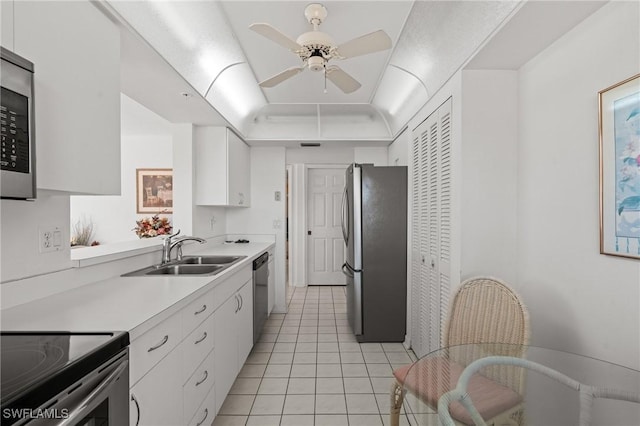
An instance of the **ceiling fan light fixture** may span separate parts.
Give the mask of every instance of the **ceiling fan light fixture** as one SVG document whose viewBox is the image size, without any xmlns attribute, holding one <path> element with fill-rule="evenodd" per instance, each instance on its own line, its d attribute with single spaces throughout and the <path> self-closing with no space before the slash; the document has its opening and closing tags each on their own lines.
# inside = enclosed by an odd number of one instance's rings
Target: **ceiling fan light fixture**
<svg viewBox="0 0 640 426">
<path fill-rule="evenodd" d="M 308 68 L 312 71 L 316 72 L 323 71 L 325 67 L 325 61 L 323 57 L 319 56 L 313 56 L 309 58 L 308 58 L 307 62 L 308 64 Z"/>
</svg>

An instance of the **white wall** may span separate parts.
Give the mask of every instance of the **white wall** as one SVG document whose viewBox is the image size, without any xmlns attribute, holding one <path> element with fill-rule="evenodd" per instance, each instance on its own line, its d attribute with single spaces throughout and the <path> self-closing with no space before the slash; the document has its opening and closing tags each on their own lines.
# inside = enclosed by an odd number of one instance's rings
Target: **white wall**
<svg viewBox="0 0 640 426">
<path fill-rule="evenodd" d="M 252 147 L 250 152 L 251 160 L 251 208 L 228 208 L 226 214 L 226 234 L 250 235 L 250 238 L 262 238 L 266 241 L 275 240 L 276 244 L 275 253 L 276 258 L 274 266 L 276 275 L 275 280 L 276 290 L 274 312 L 286 312 L 286 282 L 285 277 L 286 233 L 286 197 L 285 178 L 286 174 L 285 159 L 285 147 Z M 275 201 L 275 191 L 280 191 L 280 200 Z"/>
<path fill-rule="evenodd" d="M 70 268 L 69 227 L 69 196 L 49 193 L 45 191 L 39 191 L 36 201 L 0 200 L 1 229 L 0 233 L 1 253 L 0 283 L 17 279 Z M 62 232 L 62 245 L 60 251 L 39 253 L 39 228 L 52 229 L 56 227 L 60 228 Z"/>
<path fill-rule="evenodd" d="M 387 147 L 363 147 L 359 148 L 354 148 L 354 162 L 362 164 L 368 163 L 377 166 L 387 166 L 388 156 L 388 151 Z"/>
<path fill-rule="evenodd" d="M 598 121 L 597 92 L 640 71 L 640 2 L 610 2 L 524 66 L 519 73 L 519 79 L 518 228 L 518 287 L 530 309 L 534 344 L 559 348 L 607 360 L 640 369 L 640 262 L 599 254 L 598 209 Z"/>
<path fill-rule="evenodd" d="M 73 225 L 80 219 L 90 219 L 94 222 L 95 240 L 103 244 L 139 239 L 133 230 L 136 220 L 150 216 L 153 214 L 136 214 L 136 168 L 173 168 L 173 147 L 171 124 L 145 107 L 124 95 L 121 95 L 121 196 L 71 196 L 71 230 L 73 234 Z M 172 214 L 162 215 L 172 220 Z"/>
<path fill-rule="evenodd" d="M 121 150 L 122 156 L 121 175 L 122 187 L 120 196 L 71 196 L 71 223 L 72 229 L 77 220 L 84 217 L 93 221 L 95 234 L 94 239 L 102 244 L 139 239 L 133 230 L 135 221 L 143 217 L 153 216 L 151 213 L 141 214 L 136 214 L 136 168 L 173 168 L 172 151 L 172 139 L 170 135 L 132 136 L 122 135 L 122 143 Z M 171 215 L 163 215 L 171 219 Z"/>
<path fill-rule="evenodd" d="M 286 164 L 349 164 L 354 162 L 354 148 L 349 148 L 308 147 L 306 148 L 293 148 L 286 149 Z"/>
<path fill-rule="evenodd" d="M 387 150 L 387 164 L 390 166 L 407 166 L 409 162 L 409 147 L 411 144 L 411 131 L 408 129 L 404 129 L 401 133 L 389 146 Z"/>
<path fill-rule="evenodd" d="M 497 70 L 481 71 L 462 71 L 462 97 L 457 101 L 462 103 L 462 161 L 460 171 L 461 191 L 461 279 L 465 279 L 474 276 L 496 276 L 511 284 L 516 281 L 517 223 L 517 105 L 517 72 Z"/>
</svg>

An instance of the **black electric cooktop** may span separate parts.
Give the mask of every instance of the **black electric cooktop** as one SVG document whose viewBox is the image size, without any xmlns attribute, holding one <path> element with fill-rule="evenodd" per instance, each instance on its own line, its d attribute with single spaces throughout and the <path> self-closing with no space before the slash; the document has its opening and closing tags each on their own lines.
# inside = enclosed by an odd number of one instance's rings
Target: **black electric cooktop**
<svg viewBox="0 0 640 426">
<path fill-rule="evenodd" d="M 129 345 L 129 336 L 127 332 L 91 333 L 54 332 L 0 332 L 0 350 L 1 408 L 36 408 L 94 370 Z"/>
</svg>

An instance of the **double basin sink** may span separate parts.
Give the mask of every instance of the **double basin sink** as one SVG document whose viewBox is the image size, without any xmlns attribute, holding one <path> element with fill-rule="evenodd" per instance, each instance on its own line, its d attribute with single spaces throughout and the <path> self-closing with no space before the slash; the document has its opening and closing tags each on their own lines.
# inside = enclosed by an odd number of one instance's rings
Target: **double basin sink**
<svg viewBox="0 0 640 426">
<path fill-rule="evenodd" d="M 136 276 L 156 276 L 160 275 L 179 276 L 205 276 L 214 275 L 220 272 L 246 257 L 247 256 L 224 256 L 220 255 L 202 256 L 184 256 L 181 260 L 177 260 L 163 265 L 155 265 L 128 273 L 122 275 L 123 277 Z"/>
</svg>

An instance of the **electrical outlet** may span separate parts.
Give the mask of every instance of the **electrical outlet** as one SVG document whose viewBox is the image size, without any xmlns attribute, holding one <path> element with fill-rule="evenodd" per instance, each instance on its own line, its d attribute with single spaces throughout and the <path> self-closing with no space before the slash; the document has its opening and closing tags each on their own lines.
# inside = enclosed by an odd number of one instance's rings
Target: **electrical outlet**
<svg viewBox="0 0 640 426">
<path fill-rule="evenodd" d="M 42 253 L 57 251 L 60 251 L 62 248 L 62 230 L 58 227 L 39 227 L 39 252 Z"/>
</svg>

